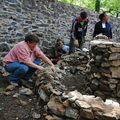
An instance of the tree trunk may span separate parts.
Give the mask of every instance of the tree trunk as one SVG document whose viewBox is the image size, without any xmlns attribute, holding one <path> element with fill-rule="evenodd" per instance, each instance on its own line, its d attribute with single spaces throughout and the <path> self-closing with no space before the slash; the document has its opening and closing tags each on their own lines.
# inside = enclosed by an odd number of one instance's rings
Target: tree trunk
<svg viewBox="0 0 120 120">
<path fill-rule="evenodd" d="M 119 13 L 116 13 L 116 17 L 118 18 L 119 17 Z"/>
<path fill-rule="evenodd" d="M 100 10 L 100 0 L 96 0 L 95 7 L 95 11 L 99 12 Z"/>
</svg>

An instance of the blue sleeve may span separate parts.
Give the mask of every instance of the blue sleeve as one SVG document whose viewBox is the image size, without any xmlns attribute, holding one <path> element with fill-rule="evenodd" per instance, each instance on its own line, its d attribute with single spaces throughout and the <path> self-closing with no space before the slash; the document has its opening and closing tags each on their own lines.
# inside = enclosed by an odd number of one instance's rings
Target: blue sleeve
<svg viewBox="0 0 120 120">
<path fill-rule="evenodd" d="M 69 46 L 65 45 L 64 45 L 63 49 L 67 54 L 69 51 Z"/>
</svg>

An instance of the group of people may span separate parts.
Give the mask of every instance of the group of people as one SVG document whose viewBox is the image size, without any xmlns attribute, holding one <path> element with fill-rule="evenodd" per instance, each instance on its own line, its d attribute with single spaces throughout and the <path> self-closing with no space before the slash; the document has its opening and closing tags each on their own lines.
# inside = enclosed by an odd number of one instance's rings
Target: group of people
<svg viewBox="0 0 120 120">
<path fill-rule="evenodd" d="M 54 59 L 53 62 L 44 54 L 38 46 L 39 43 L 41 42 L 38 37 L 34 34 L 27 34 L 25 37 L 24 41 L 22 41 L 17 44 L 10 50 L 6 56 L 5 56 L 3 61 L 5 70 L 10 73 L 8 77 L 8 79 L 11 85 L 12 84 L 18 86 L 21 79 L 23 79 L 27 81 L 31 79 L 32 75 L 34 74 L 36 70 L 45 71 L 47 71 L 48 70 L 40 65 L 41 61 L 41 60 L 49 64 L 52 71 L 55 73 L 55 67 L 53 63 L 56 63 L 60 58 L 62 54 L 66 54 L 67 53 L 71 54 L 71 53 L 75 52 L 75 48 L 74 41 L 77 40 L 78 40 L 78 48 L 81 49 L 84 42 L 85 42 L 85 38 L 89 21 L 87 17 L 87 13 L 85 12 L 81 12 L 79 16 L 74 19 L 72 23 L 71 36 L 70 42 L 69 46 L 65 45 L 63 40 L 59 39 L 56 41 L 55 50 L 55 57 L 58 59 Z M 97 35 L 101 34 L 106 35 L 110 40 L 112 37 L 112 27 L 110 23 L 108 22 L 109 18 L 107 14 L 105 12 L 99 15 L 99 17 L 100 21 L 95 24 L 95 26 L 93 36 L 94 37 Z"/>
<path fill-rule="evenodd" d="M 76 51 L 76 50 L 81 50 L 83 46 L 84 41 L 85 43 L 85 38 L 86 34 L 89 21 L 87 15 L 87 13 L 85 12 L 81 12 L 79 16 L 75 17 L 72 22 L 71 36 L 69 46 L 64 45 L 64 41 L 59 39 L 56 41 L 55 50 L 55 58 L 57 58 L 52 61 L 55 63 L 59 60 L 61 55 L 64 54 L 68 53 L 70 54 Z M 93 38 L 94 38 L 98 35 L 100 34 L 104 35 L 109 39 L 113 38 L 112 37 L 112 26 L 109 22 L 109 16 L 105 13 L 107 12 L 103 12 L 103 13 L 99 15 L 99 17 L 100 21 L 95 24 L 95 26 L 93 34 Z M 77 43 L 75 42 L 78 41 Z M 76 48 L 77 46 L 77 49 Z"/>
<path fill-rule="evenodd" d="M 79 43 L 78 48 L 81 49 L 82 49 L 83 45 L 84 41 L 85 43 L 85 38 L 86 34 L 89 21 L 87 17 L 87 13 L 86 12 L 82 12 L 81 11 L 80 16 L 76 17 L 75 20 L 73 20 L 72 28 L 71 33 L 70 45 L 68 46 L 70 46 L 69 53 L 71 53 L 75 51 L 75 47 L 74 42 L 76 40 L 78 40 L 78 45 Z M 112 37 L 112 26 L 109 22 L 109 16 L 105 13 L 107 12 L 103 12 L 103 13 L 99 15 L 99 17 L 100 21 L 95 24 L 95 26 L 93 34 L 93 38 L 100 34 L 104 35 L 108 37 L 108 39 L 111 39 Z"/>
</svg>

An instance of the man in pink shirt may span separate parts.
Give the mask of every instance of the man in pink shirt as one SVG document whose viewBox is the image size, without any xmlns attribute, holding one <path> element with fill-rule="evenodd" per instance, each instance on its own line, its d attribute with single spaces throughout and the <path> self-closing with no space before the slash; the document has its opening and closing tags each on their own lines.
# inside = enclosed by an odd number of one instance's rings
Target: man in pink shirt
<svg viewBox="0 0 120 120">
<path fill-rule="evenodd" d="M 39 39 L 36 35 L 32 34 L 27 34 L 24 41 L 20 42 L 14 46 L 4 58 L 3 62 L 4 64 L 5 70 L 10 73 L 9 78 L 10 83 L 16 85 L 19 83 L 21 78 L 26 79 L 24 80 L 29 80 L 32 76 L 36 70 L 45 71 L 47 70 L 43 67 L 38 64 L 40 64 L 40 60 L 42 60 L 47 63 L 51 66 L 51 69 L 54 73 L 55 71 L 55 67 L 53 63 L 50 60 L 40 49 L 37 45 L 39 43 Z"/>
</svg>

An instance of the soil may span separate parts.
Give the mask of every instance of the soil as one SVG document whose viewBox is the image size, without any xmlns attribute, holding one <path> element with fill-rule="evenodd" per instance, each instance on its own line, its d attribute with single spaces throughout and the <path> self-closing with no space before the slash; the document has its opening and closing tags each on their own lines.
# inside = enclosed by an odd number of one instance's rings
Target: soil
<svg viewBox="0 0 120 120">
<path fill-rule="evenodd" d="M 18 98 L 14 98 L 13 96 L 15 93 L 19 93 L 19 87 L 17 87 L 12 91 L 10 91 L 11 94 L 10 95 L 6 95 L 4 94 L 5 90 L 5 89 L 8 84 L 5 79 L 0 77 L 0 120 L 35 120 L 32 116 L 32 115 L 34 112 L 38 114 L 43 114 L 44 110 L 43 112 L 43 107 L 40 106 L 42 105 L 38 105 L 37 100 L 37 98 L 35 94 L 29 96 L 23 95 L 19 95 Z M 21 101 L 23 101 L 27 104 L 25 105 L 21 104 L 20 100 Z M 44 120 L 42 116 L 37 120 Z"/>
<path fill-rule="evenodd" d="M 88 86 L 88 82 L 85 75 L 81 74 L 77 74 L 77 71 L 75 74 L 67 73 L 67 76 L 64 77 L 62 83 L 63 84 L 66 86 L 69 91 L 72 91 L 77 90 L 83 94 L 86 94 L 86 89 Z"/>
<path fill-rule="evenodd" d="M 21 95 L 20 95 L 16 98 L 13 97 L 14 94 L 19 93 L 19 87 L 17 87 L 13 90 L 9 92 L 12 94 L 8 95 L 4 95 L 5 89 L 8 85 L 7 81 L 6 83 L 6 78 L 0 77 L 0 120 L 35 120 L 32 115 L 34 112 L 39 114 L 42 116 L 37 120 L 44 120 L 44 113 L 45 115 L 44 106 L 43 108 L 44 104 L 42 101 L 38 103 L 37 100 L 37 94 L 36 96 L 34 92 L 34 94 L 29 96 Z M 68 89 L 69 90 L 74 90 L 76 89 L 81 92 L 83 91 L 84 92 L 86 88 L 87 82 L 85 79 L 87 79 L 83 76 L 85 75 L 79 74 L 72 75 L 71 73 L 69 73 L 64 77 L 62 82 Z M 22 105 L 20 102 L 21 100 L 27 103 L 26 105 Z"/>
</svg>

